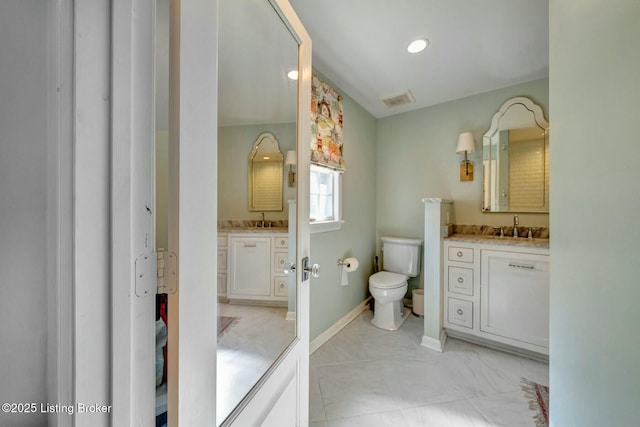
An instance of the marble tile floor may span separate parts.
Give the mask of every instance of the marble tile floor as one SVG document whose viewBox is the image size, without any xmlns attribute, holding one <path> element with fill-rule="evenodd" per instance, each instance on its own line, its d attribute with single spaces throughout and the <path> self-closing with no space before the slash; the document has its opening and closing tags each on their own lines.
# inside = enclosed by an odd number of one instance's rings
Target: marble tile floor
<svg viewBox="0 0 640 427">
<path fill-rule="evenodd" d="M 548 386 L 548 364 L 542 363 L 450 338 L 446 342 L 444 352 L 440 353 L 420 346 L 423 320 L 411 315 L 400 330 L 391 332 L 378 329 L 371 324 L 372 313 L 368 309 L 314 353 L 310 360 L 310 427 L 424 427 L 442 427 L 535 426 L 534 415 L 520 386 L 521 376 Z"/>
<path fill-rule="evenodd" d="M 286 347 L 294 338 L 295 321 L 285 320 L 287 308 L 228 304 L 218 303 L 218 315 L 237 317 L 239 319 L 222 333 L 217 344 L 217 400 L 216 404 L 217 424 L 222 422 L 266 371 Z"/>
</svg>

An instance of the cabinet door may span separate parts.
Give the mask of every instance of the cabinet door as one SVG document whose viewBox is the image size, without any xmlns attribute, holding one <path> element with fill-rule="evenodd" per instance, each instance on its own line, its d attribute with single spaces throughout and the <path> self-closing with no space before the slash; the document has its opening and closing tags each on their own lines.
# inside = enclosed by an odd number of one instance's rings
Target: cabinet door
<svg viewBox="0 0 640 427">
<path fill-rule="evenodd" d="M 229 264 L 229 269 L 228 273 L 229 277 L 229 298 L 237 297 L 268 296 L 271 294 L 270 265 L 270 238 L 260 237 L 232 237 L 230 245 Z"/>
<path fill-rule="evenodd" d="M 480 329 L 485 332 L 541 346 L 548 347 L 549 329 L 549 269 L 548 256 L 544 255 L 481 250 L 481 322 Z"/>
</svg>

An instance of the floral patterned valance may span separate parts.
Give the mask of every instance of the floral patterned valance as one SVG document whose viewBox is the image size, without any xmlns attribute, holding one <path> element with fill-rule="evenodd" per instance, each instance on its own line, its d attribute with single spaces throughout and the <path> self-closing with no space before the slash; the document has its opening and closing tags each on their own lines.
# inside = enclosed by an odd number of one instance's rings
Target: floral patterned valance
<svg viewBox="0 0 640 427">
<path fill-rule="evenodd" d="M 311 162 L 320 165 L 343 171 L 346 169 L 343 157 L 343 136 L 342 132 L 343 120 L 343 97 L 314 74 L 312 81 L 311 112 Z"/>
</svg>

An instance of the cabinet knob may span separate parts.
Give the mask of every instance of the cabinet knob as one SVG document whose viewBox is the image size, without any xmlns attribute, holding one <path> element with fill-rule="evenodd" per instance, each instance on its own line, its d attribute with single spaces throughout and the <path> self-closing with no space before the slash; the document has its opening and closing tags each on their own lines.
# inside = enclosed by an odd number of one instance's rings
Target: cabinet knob
<svg viewBox="0 0 640 427">
<path fill-rule="evenodd" d="M 456 311 L 458 315 L 462 315 L 464 314 L 463 310 L 459 308 L 460 309 L 456 309 L 458 310 Z"/>
<path fill-rule="evenodd" d="M 282 282 L 279 287 L 282 289 L 284 288 L 284 284 Z"/>
<path fill-rule="evenodd" d="M 463 277 L 458 277 L 457 281 L 462 284 L 464 281 Z"/>
<path fill-rule="evenodd" d="M 285 240 L 281 240 L 281 245 L 284 245 L 285 244 Z"/>
<path fill-rule="evenodd" d="M 458 251 L 456 255 L 459 257 L 462 257 L 463 255 L 462 251 Z"/>
</svg>

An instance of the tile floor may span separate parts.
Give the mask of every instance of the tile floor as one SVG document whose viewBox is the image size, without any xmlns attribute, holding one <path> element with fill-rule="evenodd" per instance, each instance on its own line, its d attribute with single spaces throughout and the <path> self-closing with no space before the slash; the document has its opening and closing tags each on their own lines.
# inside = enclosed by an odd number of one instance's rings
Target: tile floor
<svg viewBox="0 0 640 427">
<path fill-rule="evenodd" d="M 219 315 L 238 317 L 237 321 L 233 324 L 219 337 L 217 351 L 217 395 L 216 410 L 218 425 L 222 422 L 266 371 L 286 347 L 294 338 L 295 322 L 285 320 L 287 308 L 237 305 L 219 303 L 218 309 Z"/>
<path fill-rule="evenodd" d="M 422 335 L 422 320 L 412 315 L 399 331 L 390 332 L 378 329 L 369 322 L 373 314 L 367 310 L 310 356 L 310 427 L 317 427 L 406 427 L 440 427 L 535 426 L 533 415 L 520 385 L 521 376 L 548 386 L 548 365 L 543 363 L 493 350 L 451 338 L 447 340 L 443 354 L 420 346 Z"/>
</svg>

